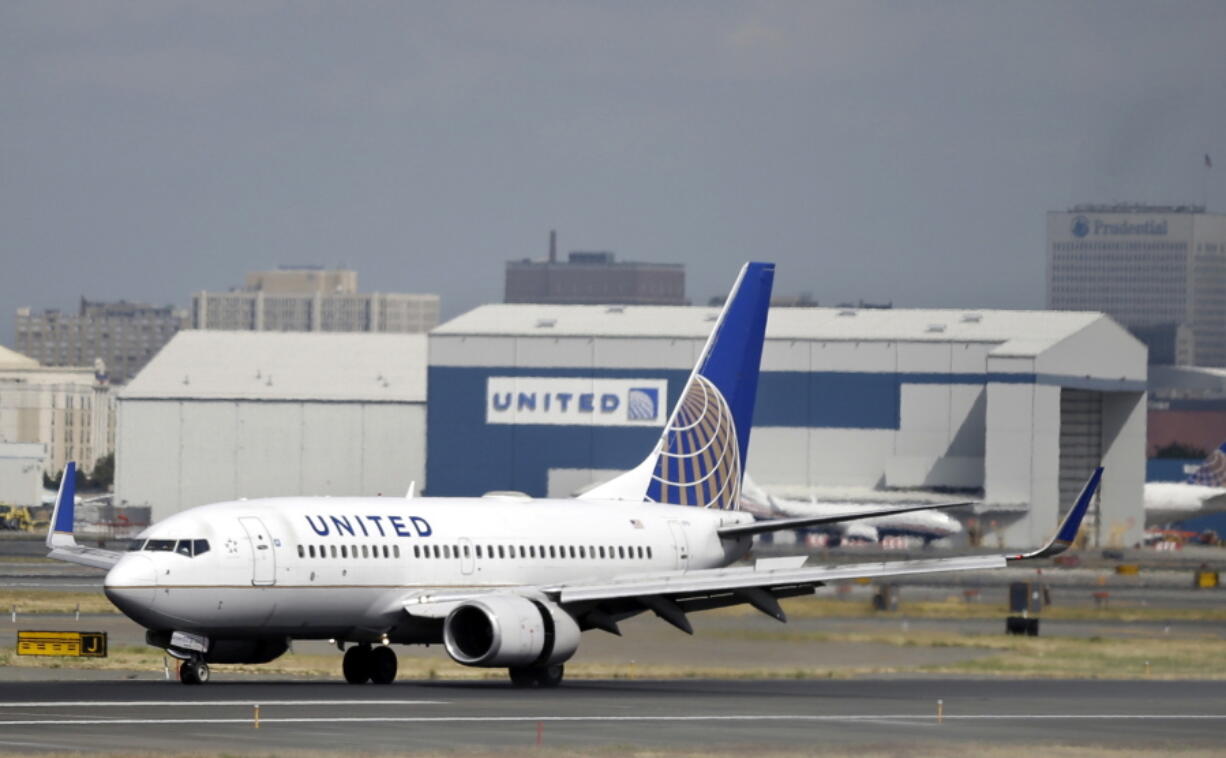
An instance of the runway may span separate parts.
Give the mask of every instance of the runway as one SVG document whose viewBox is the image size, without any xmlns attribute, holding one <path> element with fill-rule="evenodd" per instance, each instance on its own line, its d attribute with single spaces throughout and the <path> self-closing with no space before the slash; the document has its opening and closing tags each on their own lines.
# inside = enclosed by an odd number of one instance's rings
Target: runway
<svg viewBox="0 0 1226 758">
<path fill-rule="evenodd" d="M 727 681 L 572 681 L 555 690 L 518 690 L 499 682 L 407 682 L 381 687 L 314 682 L 229 682 L 189 688 L 176 683 L 125 681 L 0 683 L 0 750 L 174 751 L 279 749 L 366 752 L 430 749 L 532 747 L 537 742 L 554 748 L 629 745 L 668 749 L 744 746 L 805 749 L 817 746 L 914 746 L 947 742 L 1022 745 L 1062 744 L 1114 747 L 1217 746 L 1226 723 L 1226 685 L 1218 682 L 1018 681 L 921 678 L 882 678 L 845 680 Z"/>
</svg>

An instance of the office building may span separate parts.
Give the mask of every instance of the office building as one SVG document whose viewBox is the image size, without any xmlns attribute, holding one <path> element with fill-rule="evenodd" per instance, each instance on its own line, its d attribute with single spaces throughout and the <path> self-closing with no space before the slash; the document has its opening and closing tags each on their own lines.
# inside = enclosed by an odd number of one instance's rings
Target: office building
<svg viewBox="0 0 1226 758">
<path fill-rule="evenodd" d="M 65 313 L 53 308 L 36 314 L 28 307 L 19 308 L 16 313 L 15 350 L 36 360 L 44 367 L 93 367 L 100 359 L 105 365 L 109 381 L 116 384 L 124 384 L 139 371 L 175 333 L 186 326 L 187 312 L 174 307 L 125 302 L 91 302 L 82 297 L 77 314 Z"/>
<path fill-rule="evenodd" d="M 551 233 L 548 259 L 543 261 L 525 259 L 506 263 L 504 301 L 509 303 L 661 305 L 685 305 L 685 265 L 636 262 L 617 262 L 613 252 L 570 252 L 566 262 L 557 261 L 556 233 Z"/>
<path fill-rule="evenodd" d="M 1048 307 L 1057 310 L 1085 310 L 1106 312 L 1148 345 L 1150 364 L 1226 367 L 1226 215 L 1206 213 L 1204 206 L 1078 205 L 1068 211 L 1047 213 Z"/>
<path fill-rule="evenodd" d="M 430 331 L 439 321 L 440 297 L 433 294 L 357 293 L 357 273 L 353 271 L 300 268 L 284 268 L 276 271 L 247 274 L 245 289 L 227 292 L 198 292 L 193 297 L 192 324 L 195 329 L 238 331 L 337 332 L 371 332 L 416 333 Z"/>
</svg>

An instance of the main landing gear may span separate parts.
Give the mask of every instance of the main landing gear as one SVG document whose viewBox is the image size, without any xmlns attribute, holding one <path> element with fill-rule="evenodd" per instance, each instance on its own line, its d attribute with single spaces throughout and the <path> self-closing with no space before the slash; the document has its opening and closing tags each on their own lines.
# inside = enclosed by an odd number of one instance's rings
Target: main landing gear
<svg viewBox="0 0 1226 758">
<path fill-rule="evenodd" d="M 178 670 L 180 682 L 186 685 L 195 685 L 208 683 L 210 674 L 208 665 L 203 659 L 188 659 L 180 662 Z"/>
<path fill-rule="evenodd" d="M 549 688 L 556 687 L 561 683 L 564 673 L 564 667 L 561 663 L 543 666 L 513 667 L 509 668 L 509 674 L 512 682 L 516 687 L 533 688 Z"/>
<path fill-rule="evenodd" d="M 351 684 L 363 684 L 369 681 L 378 684 L 389 684 L 394 681 L 397 673 L 397 658 L 393 650 L 388 646 L 372 647 L 368 644 L 360 644 L 348 649 L 344 655 L 342 668 L 345 680 Z"/>
</svg>

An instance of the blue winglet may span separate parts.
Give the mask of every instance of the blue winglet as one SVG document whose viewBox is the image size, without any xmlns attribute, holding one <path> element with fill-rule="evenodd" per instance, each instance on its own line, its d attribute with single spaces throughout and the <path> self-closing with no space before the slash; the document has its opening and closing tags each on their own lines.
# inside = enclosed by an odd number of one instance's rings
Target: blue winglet
<svg viewBox="0 0 1226 758">
<path fill-rule="evenodd" d="M 75 462 L 69 461 L 65 467 L 55 503 L 51 526 L 46 543 L 48 547 L 54 547 L 74 542 L 73 537 L 75 501 L 75 485 L 76 471 Z"/>
<path fill-rule="evenodd" d="M 1100 483 L 1104 469 L 1100 465 L 1092 474 L 1075 503 L 1066 515 L 1055 537 L 1046 545 L 1040 549 L 1030 553 L 1009 557 L 1009 560 L 1022 560 L 1049 557 L 1062 553 L 1070 547 L 1076 539 L 1082 523 Z"/>
</svg>

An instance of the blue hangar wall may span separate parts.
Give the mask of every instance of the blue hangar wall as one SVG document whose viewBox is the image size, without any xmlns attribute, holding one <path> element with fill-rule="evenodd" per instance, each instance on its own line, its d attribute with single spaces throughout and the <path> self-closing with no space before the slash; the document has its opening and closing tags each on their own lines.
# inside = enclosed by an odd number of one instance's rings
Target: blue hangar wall
<svg viewBox="0 0 1226 758">
<path fill-rule="evenodd" d="M 689 370 L 516 367 L 430 366 L 428 380 L 427 493 L 434 496 L 471 496 L 494 490 L 518 490 L 539 498 L 546 495 L 550 469 L 627 469 L 642 461 L 660 435 L 661 426 L 607 426 L 585 423 L 602 412 L 598 397 L 588 413 L 575 414 L 574 423 L 489 423 L 488 414 L 493 402 L 518 404 L 521 398 L 490 391 L 490 382 L 515 377 L 526 378 L 521 388 L 537 406 L 530 410 L 540 412 L 547 386 L 527 379 L 566 378 L 609 380 L 666 380 L 667 400 L 660 403 L 659 413 L 666 418 L 687 379 Z M 982 388 L 989 382 L 1034 383 L 1035 375 L 1008 375 L 923 373 L 765 371 L 761 374 L 755 412 L 754 427 L 852 429 L 892 431 L 900 429 L 903 385 L 970 385 Z"/>
</svg>

